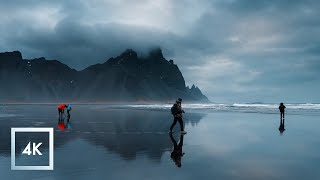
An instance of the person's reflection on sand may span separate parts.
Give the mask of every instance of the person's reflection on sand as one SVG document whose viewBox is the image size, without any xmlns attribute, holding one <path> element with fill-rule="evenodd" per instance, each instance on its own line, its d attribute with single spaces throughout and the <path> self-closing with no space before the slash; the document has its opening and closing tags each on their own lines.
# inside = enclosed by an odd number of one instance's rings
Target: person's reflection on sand
<svg viewBox="0 0 320 180">
<path fill-rule="evenodd" d="M 71 127 L 70 116 L 67 117 L 67 121 L 65 124 L 65 121 L 63 117 L 59 118 L 58 121 L 58 128 L 62 131 L 67 130 L 65 129 L 70 130 L 71 130 Z"/>
<path fill-rule="evenodd" d="M 283 133 L 285 130 L 285 126 L 284 119 L 281 118 L 280 121 L 280 125 L 278 129 L 279 129 L 280 135 L 283 135 Z"/>
<path fill-rule="evenodd" d="M 183 153 L 182 149 L 183 145 L 183 141 L 184 135 L 180 135 L 180 140 L 178 145 L 177 142 L 174 138 L 172 134 L 170 134 L 170 138 L 173 144 L 174 145 L 173 150 L 171 153 L 171 159 L 175 162 L 176 166 L 180 168 L 183 165 L 181 164 L 182 156 L 186 153 Z"/>
<path fill-rule="evenodd" d="M 71 130 L 71 124 L 70 119 L 70 115 L 68 115 L 67 122 L 66 127 L 65 125 L 66 129 Z"/>
<path fill-rule="evenodd" d="M 58 122 L 58 128 L 62 131 L 64 131 L 66 127 L 64 122 L 64 118 L 63 117 L 59 117 Z"/>
</svg>

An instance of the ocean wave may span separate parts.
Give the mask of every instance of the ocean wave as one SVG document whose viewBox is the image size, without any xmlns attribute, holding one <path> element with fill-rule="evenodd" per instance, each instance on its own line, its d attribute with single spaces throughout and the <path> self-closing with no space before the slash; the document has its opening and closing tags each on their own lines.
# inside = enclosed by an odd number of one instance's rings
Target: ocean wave
<svg viewBox="0 0 320 180">
<path fill-rule="evenodd" d="M 245 110 L 252 109 L 278 109 L 279 104 L 247 104 L 235 103 L 233 104 L 184 104 L 182 105 L 184 109 L 219 109 L 217 110 L 226 109 L 247 109 Z M 303 104 L 285 104 L 288 110 L 289 109 L 297 109 L 316 110 L 320 110 L 320 104 L 317 104 L 305 103 Z M 147 105 L 124 105 L 121 107 L 134 108 L 155 109 L 170 109 L 172 105 L 170 104 L 151 104 Z"/>
<path fill-rule="evenodd" d="M 11 114 L 6 114 L 0 113 L 0 118 L 2 118 L 15 117 L 19 115 Z"/>
<path fill-rule="evenodd" d="M 288 108 L 286 109 L 320 109 L 320 104 L 313 104 L 309 103 L 305 103 L 303 104 L 286 104 L 284 105 Z M 259 108 L 264 108 L 277 109 L 279 105 L 280 104 L 233 104 L 234 107 L 245 107 L 250 108 L 248 107 Z"/>
</svg>

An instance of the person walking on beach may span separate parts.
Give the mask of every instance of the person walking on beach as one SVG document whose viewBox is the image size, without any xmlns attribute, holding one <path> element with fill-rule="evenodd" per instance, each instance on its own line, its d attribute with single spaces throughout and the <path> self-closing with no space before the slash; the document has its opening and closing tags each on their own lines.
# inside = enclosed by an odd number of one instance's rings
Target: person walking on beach
<svg viewBox="0 0 320 180">
<path fill-rule="evenodd" d="M 182 100 L 180 97 L 173 106 L 172 105 L 171 112 L 174 117 L 174 119 L 172 125 L 171 125 L 169 133 L 170 133 L 174 132 L 172 131 L 177 122 L 178 121 L 180 125 L 180 128 L 181 134 L 186 134 L 186 131 L 184 131 L 183 119 L 182 118 L 182 113 L 184 113 L 184 112 L 181 107 Z"/>
<path fill-rule="evenodd" d="M 279 106 L 280 114 L 280 119 L 284 119 L 284 115 L 286 106 L 281 102 Z"/>
<path fill-rule="evenodd" d="M 60 104 L 58 107 L 59 118 L 63 118 L 64 110 L 67 106 L 66 104 Z"/>
</svg>

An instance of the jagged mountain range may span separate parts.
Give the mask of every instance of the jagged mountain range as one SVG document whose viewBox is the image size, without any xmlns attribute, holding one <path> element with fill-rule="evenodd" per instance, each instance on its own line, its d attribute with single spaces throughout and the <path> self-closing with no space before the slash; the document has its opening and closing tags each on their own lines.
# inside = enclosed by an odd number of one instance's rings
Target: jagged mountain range
<svg viewBox="0 0 320 180">
<path fill-rule="evenodd" d="M 166 60 L 163 56 L 161 49 L 150 50 L 149 54 L 143 57 L 139 57 L 135 51 L 128 49 L 118 56 L 108 59 L 105 63 L 92 65 L 83 70 L 79 71 L 75 70 L 56 60 L 47 60 L 43 57 L 34 59 L 23 59 L 22 55 L 19 51 L 0 53 L 0 84 L 1 82 L 0 99 L 1 102 L 170 102 L 180 97 L 189 102 L 209 102 L 208 98 L 204 95 L 199 88 L 194 85 L 190 88 L 186 87 L 184 78 L 178 67 L 173 60 Z"/>
</svg>

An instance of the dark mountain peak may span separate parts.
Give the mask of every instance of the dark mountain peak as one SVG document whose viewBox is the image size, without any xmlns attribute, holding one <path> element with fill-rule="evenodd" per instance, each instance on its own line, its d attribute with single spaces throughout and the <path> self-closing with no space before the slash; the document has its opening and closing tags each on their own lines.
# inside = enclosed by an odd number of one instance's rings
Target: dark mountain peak
<svg viewBox="0 0 320 180">
<path fill-rule="evenodd" d="M 148 58 L 151 59 L 157 60 L 160 59 L 160 60 L 165 59 L 162 52 L 161 48 L 154 48 L 156 49 L 152 49 L 149 53 L 149 54 Z"/>
<path fill-rule="evenodd" d="M 128 49 L 124 51 L 119 57 L 123 59 L 137 59 L 138 58 L 137 54 L 134 50 L 130 49 Z"/>
<path fill-rule="evenodd" d="M 200 94 L 201 93 L 202 94 L 201 90 L 200 90 L 198 86 L 197 88 L 197 86 L 193 84 L 191 88 L 190 89 L 191 91 L 196 92 Z"/>
<path fill-rule="evenodd" d="M 201 99 L 207 102 L 210 102 L 206 96 L 204 95 L 203 94 L 201 90 L 196 86 L 193 84 L 190 89 L 188 86 L 186 87 L 190 94 L 192 94 L 192 95 Z"/>
<path fill-rule="evenodd" d="M 47 59 L 44 57 L 39 57 L 41 58 L 28 59 L 26 60 L 39 61 L 45 61 Z"/>
<path fill-rule="evenodd" d="M 10 60 L 17 61 L 22 60 L 22 56 L 21 52 L 17 51 L 12 51 L 14 52 L 8 52 L 0 53 L 0 60 L 6 60 L 6 61 Z"/>
<path fill-rule="evenodd" d="M 0 84 L 6 84 L 0 92 L 0 101 L 23 101 L 27 102 L 36 101 L 40 102 L 47 101 L 62 101 L 95 102 L 100 101 L 111 102 L 138 101 L 145 102 L 149 101 L 170 102 L 180 97 L 187 101 L 194 102 L 208 102 L 208 100 L 194 84 L 191 89 L 186 87 L 184 77 L 176 64 L 174 64 L 173 60 L 167 61 L 163 56 L 161 49 L 157 48 L 150 51 L 146 57 L 138 57 L 137 53 L 131 49 L 128 49 L 119 56 L 110 59 L 104 63 L 90 66 L 82 71 L 77 71 L 56 60 L 47 60 L 43 57 L 29 60 L 23 60 L 20 52 L 0 53 Z"/>
</svg>

